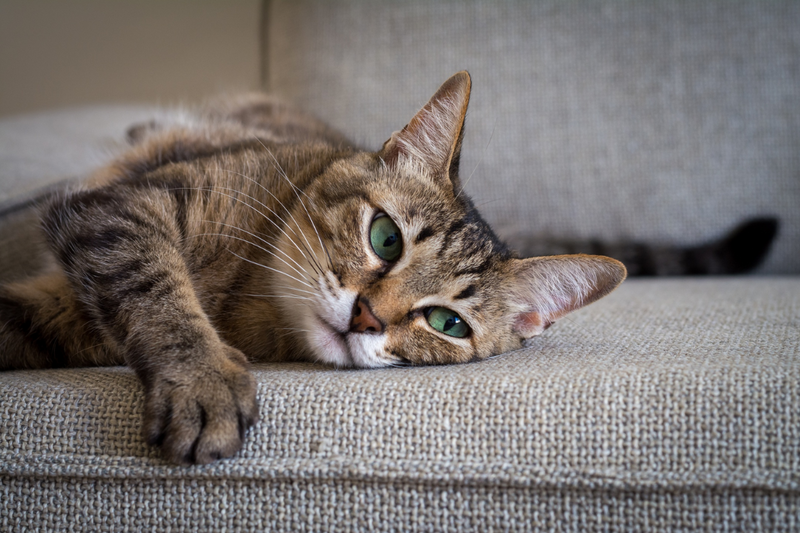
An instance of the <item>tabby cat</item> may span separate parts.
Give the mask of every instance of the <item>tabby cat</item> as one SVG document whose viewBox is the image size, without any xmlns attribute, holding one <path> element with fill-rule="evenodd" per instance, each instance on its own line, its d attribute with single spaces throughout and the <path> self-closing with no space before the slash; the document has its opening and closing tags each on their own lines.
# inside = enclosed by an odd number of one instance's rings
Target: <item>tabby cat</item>
<svg viewBox="0 0 800 533">
<path fill-rule="evenodd" d="M 447 80 L 424 107 L 377 152 L 361 151 L 321 122 L 262 95 L 222 101 L 167 124 L 150 123 L 129 130 L 133 147 L 82 185 L 51 198 L 39 215 L 51 266 L 0 287 L 0 370 L 126 364 L 136 371 L 145 388 L 144 434 L 171 462 L 204 463 L 235 454 L 258 413 L 250 361 L 313 360 L 341 367 L 377 367 L 470 362 L 518 348 L 564 315 L 609 293 L 623 281 L 627 271 L 621 262 L 601 256 L 568 255 L 519 259 L 498 239 L 460 188 L 459 158 L 471 82 L 465 71 Z"/>
</svg>

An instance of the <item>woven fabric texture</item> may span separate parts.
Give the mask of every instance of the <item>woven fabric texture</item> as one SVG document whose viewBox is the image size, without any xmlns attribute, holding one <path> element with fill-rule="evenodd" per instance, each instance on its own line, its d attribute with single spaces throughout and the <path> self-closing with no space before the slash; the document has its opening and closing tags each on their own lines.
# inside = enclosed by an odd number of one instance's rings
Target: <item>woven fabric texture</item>
<svg viewBox="0 0 800 533">
<path fill-rule="evenodd" d="M 473 75 L 473 90 L 461 168 L 467 191 L 501 234 L 531 233 L 576 238 L 630 239 L 687 244 L 718 237 L 746 217 L 778 214 L 784 226 L 762 273 L 800 273 L 800 44 L 800 3 L 792 0 L 775 1 L 681 0 L 652 1 L 469 0 L 382 2 L 367 0 L 272 0 L 268 2 L 265 57 L 268 87 L 318 114 L 359 142 L 375 149 L 404 124 L 448 76 L 465 68 Z"/>
<path fill-rule="evenodd" d="M 0 530 L 16 530 L 20 525 L 107 530 L 135 529 L 157 525 L 179 529 L 236 527 L 296 531 L 356 527 L 366 530 L 530 530 L 551 528 L 628 531 L 632 528 L 791 530 L 800 526 L 800 284 L 797 278 L 629 281 L 609 297 L 558 322 L 526 349 L 472 365 L 344 372 L 302 363 L 258 367 L 260 422 L 249 432 L 245 449 L 235 457 L 206 467 L 179 468 L 165 464 L 140 439 L 142 389 L 132 373 L 122 368 L 0 373 Z"/>
<path fill-rule="evenodd" d="M 257 366 L 261 420 L 248 434 L 245 448 L 233 458 L 203 467 L 180 468 L 165 463 L 140 437 L 143 388 L 128 368 L 107 368 L 0 373 L 0 531 L 54 530 L 495 531 L 800 530 L 800 277 L 630 280 L 610 296 L 558 322 L 525 349 L 472 365 L 345 372 L 303 363 Z M 266 86 L 313 111 L 364 145 L 374 148 L 403 125 L 447 76 L 466 67 L 474 81 L 461 174 L 482 212 L 502 232 L 688 243 L 715 237 L 748 215 L 777 214 L 783 223 L 779 240 L 762 273 L 800 273 L 800 2 L 701 0 L 469 1 L 266 0 L 264 33 Z M 95 108 L 0 120 L 0 211 L 41 187 L 85 172 L 115 152 L 127 126 L 153 115 L 147 108 Z"/>
</svg>

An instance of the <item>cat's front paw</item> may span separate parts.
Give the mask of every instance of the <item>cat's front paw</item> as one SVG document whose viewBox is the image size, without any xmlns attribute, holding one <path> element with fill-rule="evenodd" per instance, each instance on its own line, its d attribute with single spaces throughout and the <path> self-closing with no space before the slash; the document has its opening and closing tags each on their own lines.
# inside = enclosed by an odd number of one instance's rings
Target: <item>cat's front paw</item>
<svg viewBox="0 0 800 533">
<path fill-rule="evenodd" d="M 190 361 L 163 369 L 157 375 L 148 389 L 145 402 L 144 433 L 148 443 L 160 447 L 166 458 L 173 462 L 183 464 L 206 464 L 221 458 L 230 457 L 242 447 L 247 429 L 256 422 L 258 415 L 255 380 L 246 367 L 248 362 L 240 351 L 223 344 L 214 356 L 197 361 Z"/>
</svg>

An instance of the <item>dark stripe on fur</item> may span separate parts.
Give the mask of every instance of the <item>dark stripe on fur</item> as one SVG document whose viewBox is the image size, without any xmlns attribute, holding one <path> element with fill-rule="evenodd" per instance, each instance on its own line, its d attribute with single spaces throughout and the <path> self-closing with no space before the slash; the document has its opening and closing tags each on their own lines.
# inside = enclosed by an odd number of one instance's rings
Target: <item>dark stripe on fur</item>
<svg viewBox="0 0 800 533">
<path fill-rule="evenodd" d="M 681 264 L 684 270 L 682 274 L 691 275 L 699 275 L 708 273 L 710 260 L 707 252 L 704 248 L 699 248 L 682 251 Z"/>
<path fill-rule="evenodd" d="M 424 241 L 434 235 L 434 230 L 429 226 L 425 226 L 418 234 L 415 239 L 415 244 L 418 244 Z"/>
<path fill-rule="evenodd" d="M 76 235 L 71 241 L 76 247 L 91 251 L 101 251 L 116 247 L 122 242 L 135 238 L 135 234 L 123 228 L 116 227 L 107 229 L 95 234 L 85 234 Z"/>
<path fill-rule="evenodd" d="M 242 151 L 263 149 L 262 145 L 256 140 L 247 139 L 224 146 L 218 146 L 200 147 L 189 144 L 185 145 L 180 141 L 176 142 L 170 146 L 170 150 L 164 153 L 157 159 L 138 161 L 125 170 L 125 178 L 135 180 L 140 176 L 171 164 L 198 160 L 222 153 L 234 155 Z M 119 183 L 125 183 L 124 179 Z"/>
<path fill-rule="evenodd" d="M 61 203 L 65 207 L 70 207 L 79 213 L 87 209 L 98 207 L 104 208 L 111 204 L 118 203 L 120 199 L 119 195 L 107 188 L 99 188 L 70 194 L 56 204 L 56 209 Z"/>
<path fill-rule="evenodd" d="M 186 240 L 188 231 L 187 229 L 188 223 L 187 221 L 189 205 L 195 197 L 196 191 L 188 186 L 183 180 L 173 177 L 149 177 L 145 180 L 130 179 L 122 180 L 125 185 L 133 187 L 136 189 L 153 188 L 163 190 L 169 194 L 172 198 L 175 206 L 175 221 L 182 238 Z M 205 190 L 206 204 L 211 191 Z"/>
<path fill-rule="evenodd" d="M 472 296 L 476 293 L 476 289 L 475 285 L 469 285 L 457 295 L 456 294 L 455 299 L 464 299 L 468 298 Z"/>
<path fill-rule="evenodd" d="M 492 265 L 493 261 L 491 256 L 487 256 L 479 265 L 456 271 L 455 274 L 456 276 L 469 275 L 479 275 L 485 273 Z"/>
<path fill-rule="evenodd" d="M 104 323 L 111 326 L 119 326 L 118 321 L 116 320 L 119 310 L 123 303 L 121 299 L 115 297 L 111 294 L 107 293 L 96 299 L 95 306 L 100 313 L 99 319 Z M 122 335 L 117 335 L 117 340 L 120 340 L 127 336 L 127 330 L 125 329 Z M 118 327 L 115 327 L 115 333 L 118 333 Z"/>
<path fill-rule="evenodd" d="M 188 206 L 191 200 L 192 195 L 192 191 L 185 188 L 172 188 L 168 191 L 172 196 L 176 207 L 175 214 L 175 218 L 181 237 L 181 239 L 185 241 L 188 236 L 188 225 L 187 221 L 188 213 Z"/>
<path fill-rule="evenodd" d="M 55 368 L 63 368 L 68 366 L 68 358 L 63 348 L 50 336 L 41 331 L 35 324 L 32 318 L 32 312 L 19 302 L 13 299 L 0 295 L 0 321 L 2 328 L 11 334 L 15 333 L 22 346 L 16 346 L 12 344 L 3 347 L 6 352 L 5 357 L 9 357 L 11 353 L 19 357 L 23 357 L 27 363 L 32 363 L 43 356 L 47 358 L 45 366 Z M 9 338 L 8 333 L 4 333 L 4 337 Z"/>
<path fill-rule="evenodd" d="M 138 214 L 125 208 L 119 212 L 117 216 L 121 219 L 132 223 L 140 228 L 147 228 L 152 234 L 156 234 L 165 240 L 172 241 L 172 235 L 166 230 L 164 225 L 160 221 L 152 222 L 144 218 Z"/>
<path fill-rule="evenodd" d="M 95 280 L 98 284 L 109 287 L 117 286 L 124 282 L 128 281 L 132 277 L 139 275 L 145 264 L 141 259 L 135 259 L 122 264 L 122 265 L 108 273 L 88 272 L 88 275 Z"/>
<path fill-rule="evenodd" d="M 447 249 L 450 247 L 453 235 L 457 232 L 463 229 L 466 225 L 463 219 L 458 219 L 451 224 L 449 228 L 445 231 L 443 235 L 442 244 L 438 252 L 438 256 L 439 258 L 443 257 Z"/>
</svg>

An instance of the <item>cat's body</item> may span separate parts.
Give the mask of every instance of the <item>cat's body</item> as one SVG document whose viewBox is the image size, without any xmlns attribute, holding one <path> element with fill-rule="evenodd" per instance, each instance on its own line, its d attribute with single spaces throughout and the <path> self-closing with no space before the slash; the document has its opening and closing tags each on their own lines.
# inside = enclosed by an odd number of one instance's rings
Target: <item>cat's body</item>
<svg viewBox="0 0 800 533">
<path fill-rule="evenodd" d="M 52 267 L 0 287 L 0 369 L 126 364 L 136 371 L 146 388 L 145 436 L 173 461 L 203 463 L 235 453 L 257 415 L 254 382 L 247 370 L 248 362 L 305 359 L 341 366 L 370 367 L 468 362 L 514 349 L 565 314 L 607 294 L 623 280 L 626 269 L 615 259 L 581 255 L 518 259 L 500 242 L 460 189 L 458 161 L 471 80 L 465 72 L 448 80 L 411 122 L 374 153 L 358 150 L 339 134 L 314 119 L 264 97 L 249 97 L 219 104 L 174 125 L 152 124 L 130 130 L 135 146 L 81 187 L 52 198 L 40 217 Z"/>
</svg>

